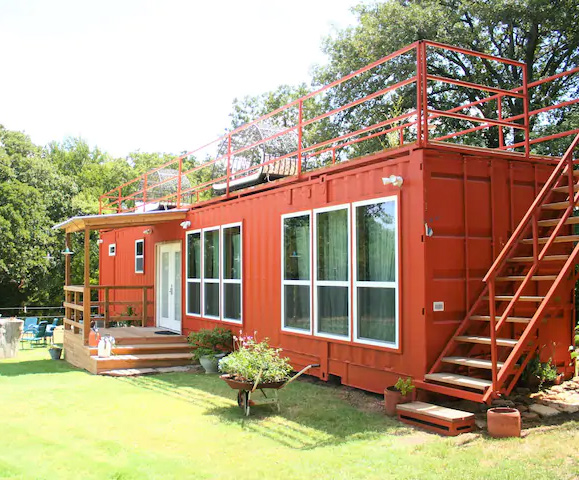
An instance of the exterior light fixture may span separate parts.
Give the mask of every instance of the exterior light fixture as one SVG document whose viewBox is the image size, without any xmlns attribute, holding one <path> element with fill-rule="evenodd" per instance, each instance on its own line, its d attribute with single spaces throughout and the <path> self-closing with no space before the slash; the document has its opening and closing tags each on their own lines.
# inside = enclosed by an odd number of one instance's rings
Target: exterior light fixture
<svg viewBox="0 0 579 480">
<path fill-rule="evenodd" d="M 144 235 L 150 235 L 153 231 L 152 227 L 147 229 L 146 228 L 143 232 Z"/>
<path fill-rule="evenodd" d="M 67 246 L 64 251 L 61 251 L 61 254 L 66 256 L 67 255 L 73 255 L 74 251 L 73 253 L 68 246 Z"/>
<path fill-rule="evenodd" d="M 180 223 L 181 226 L 184 230 L 190 227 L 191 225 L 191 221 L 184 221 Z"/>
<path fill-rule="evenodd" d="M 98 239 L 97 241 L 97 245 L 98 243 L 99 245 L 103 243 L 105 241 L 102 239 Z"/>
<path fill-rule="evenodd" d="M 382 181 L 384 185 L 392 185 L 396 187 L 401 187 L 403 183 L 403 179 L 401 176 L 391 175 L 388 177 L 384 177 L 383 176 Z"/>
</svg>

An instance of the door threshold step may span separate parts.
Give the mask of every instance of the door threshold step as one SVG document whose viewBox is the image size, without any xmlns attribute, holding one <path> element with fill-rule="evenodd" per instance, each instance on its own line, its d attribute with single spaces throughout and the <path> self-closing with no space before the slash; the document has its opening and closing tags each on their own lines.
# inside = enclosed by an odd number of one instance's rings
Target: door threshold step
<svg viewBox="0 0 579 480">
<path fill-rule="evenodd" d="M 477 390 L 485 391 L 488 387 L 492 386 L 492 382 L 488 380 L 450 373 L 431 373 L 425 375 L 425 379 L 429 381 L 444 383 Z"/>
<path fill-rule="evenodd" d="M 492 369 L 492 361 L 483 359 L 475 358 L 464 357 L 454 356 L 449 357 L 445 357 L 441 360 L 445 363 L 483 369 Z M 497 362 L 497 368 L 501 369 L 505 362 Z"/>
<path fill-rule="evenodd" d="M 579 242 L 579 235 L 562 235 L 554 238 L 553 244 L 554 243 Z M 542 237 L 538 239 L 538 244 L 545 244 L 549 241 L 549 237 Z M 528 244 L 533 244 L 533 238 L 529 239 L 524 239 L 519 243 Z"/>
<path fill-rule="evenodd" d="M 475 415 L 472 413 L 439 406 L 423 402 L 411 402 L 397 405 L 397 410 L 398 419 L 404 423 L 447 436 L 456 436 L 460 434 L 473 431 L 475 427 Z"/>
<path fill-rule="evenodd" d="M 507 262 L 512 263 L 525 263 L 530 262 L 530 263 L 534 262 L 534 257 L 530 256 L 521 256 L 519 257 L 512 257 L 507 259 Z M 565 261 L 570 257 L 567 255 L 553 255 L 549 256 L 545 256 L 542 261 Z"/>
<path fill-rule="evenodd" d="M 456 341 L 467 343 L 474 343 L 478 344 L 491 345 L 491 337 L 468 335 L 454 337 Z M 496 346 L 515 347 L 519 341 L 512 339 L 500 338 L 496 338 Z"/>
<path fill-rule="evenodd" d="M 511 316 L 506 318 L 506 321 L 510 323 L 529 323 L 532 319 L 528 317 L 521 317 Z M 490 321 L 490 316 L 488 315 L 474 315 L 470 317 L 471 320 L 484 321 Z M 495 317 L 497 321 L 501 318 L 498 314 L 496 317 Z"/>
</svg>

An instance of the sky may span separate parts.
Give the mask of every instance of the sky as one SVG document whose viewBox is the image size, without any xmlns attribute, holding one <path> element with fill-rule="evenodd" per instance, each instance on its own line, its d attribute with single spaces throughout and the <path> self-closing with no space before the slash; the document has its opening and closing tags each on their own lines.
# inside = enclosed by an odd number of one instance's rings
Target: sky
<svg viewBox="0 0 579 480">
<path fill-rule="evenodd" d="M 2 46 L 0 84 L 0 124 L 9 130 L 25 131 L 35 144 L 44 145 L 52 141 L 62 142 L 68 136 L 79 137 L 116 157 L 124 157 L 133 151 L 178 153 L 191 150 L 217 138 L 228 128 L 233 99 L 263 93 L 283 84 L 309 83 L 312 65 L 326 63 L 321 49 L 322 39 L 334 31 L 356 23 L 350 8 L 361 2 L 356 0 L 227 0 L 213 1 L 173 0 L 0 0 L 0 42 Z"/>
</svg>

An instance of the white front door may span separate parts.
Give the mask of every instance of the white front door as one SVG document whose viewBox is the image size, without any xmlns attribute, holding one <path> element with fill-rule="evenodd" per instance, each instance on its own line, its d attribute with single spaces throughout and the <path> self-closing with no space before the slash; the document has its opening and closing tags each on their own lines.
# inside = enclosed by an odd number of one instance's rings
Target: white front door
<svg viewBox="0 0 579 480">
<path fill-rule="evenodd" d="M 181 243 L 158 244 L 157 254 L 157 284 L 156 293 L 158 326 L 181 334 Z"/>
</svg>

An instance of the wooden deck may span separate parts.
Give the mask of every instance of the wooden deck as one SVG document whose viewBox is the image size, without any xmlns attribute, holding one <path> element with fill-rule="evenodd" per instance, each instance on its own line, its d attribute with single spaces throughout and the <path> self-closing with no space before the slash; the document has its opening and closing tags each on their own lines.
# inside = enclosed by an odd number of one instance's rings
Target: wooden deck
<svg viewBox="0 0 579 480">
<path fill-rule="evenodd" d="M 100 336 L 111 335 L 116 339 L 112 357 L 102 358 L 97 356 L 98 348 L 84 345 L 82 335 L 73 333 L 70 329 L 65 331 L 64 344 L 65 360 L 73 365 L 95 374 L 103 373 L 107 371 L 131 368 L 164 367 L 190 365 L 192 361 L 191 348 L 184 335 L 163 335 L 154 333 L 165 329 L 153 327 L 117 327 L 99 329 Z"/>
</svg>

